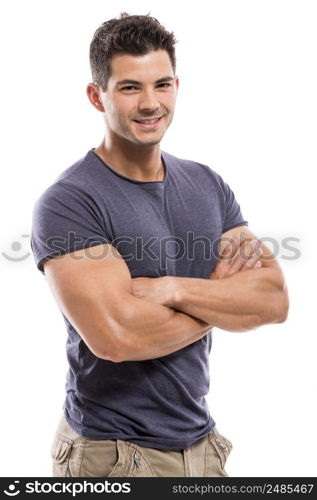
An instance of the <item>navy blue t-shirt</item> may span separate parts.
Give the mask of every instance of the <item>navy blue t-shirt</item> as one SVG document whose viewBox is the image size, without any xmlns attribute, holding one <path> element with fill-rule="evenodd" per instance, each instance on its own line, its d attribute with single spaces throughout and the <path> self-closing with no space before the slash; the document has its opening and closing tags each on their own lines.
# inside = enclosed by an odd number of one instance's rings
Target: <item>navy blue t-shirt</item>
<svg viewBox="0 0 317 500">
<path fill-rule="evenodd" d="M 43 264 L 47 259 L 93 245 L 109 243 L 115 246 L 125 260 L 132 277 L 157 277 L 167 275 L 207 279 L 216 264 L 219 241 L 222 233 L 234 227 L 247 225 L 232 191 L 219 174 L 207 166 L 196 162 L 177 158 L 165 152 L 161 153 L 165 172 L 164 179 L 160 181 L 144 182 L 121 175 L 104 163 L 92 148 L 85 156 L 60 174 L 53 184 L 49 186 L 35 203 L 32 223 L 31 246 L 38 269 L 44 274 Z M 215 424 L 205 399 L 209 389 L 209 357 L 212 340 L 212 331 L 196 342 L 178 351 L 156 359 L 116 363 L 98 358 L 89 349 L 66 316 L 62 312 L 68 333 L 66 346 L 69 368 L 66 379 L 66 397 L 63 409 L 68 424 L 80 435 L 94 439 L 119 439 L 128 440 L 147 447 L 167 449 L 184 449 L 209 433 Z"/>
</svg>

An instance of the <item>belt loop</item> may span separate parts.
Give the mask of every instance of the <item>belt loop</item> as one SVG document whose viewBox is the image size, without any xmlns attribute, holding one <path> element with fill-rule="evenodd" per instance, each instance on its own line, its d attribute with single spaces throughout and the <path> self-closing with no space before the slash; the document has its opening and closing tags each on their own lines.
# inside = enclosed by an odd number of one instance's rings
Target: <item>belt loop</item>
<svg viewBox="0 0 317 500">
<path fill-rule="evenodd" d="M 185 477 L 192 477 L 191 457 L 191 452 L 190 447 L 182 450 L 184 459 L 184 465 Z"/>
</svg>

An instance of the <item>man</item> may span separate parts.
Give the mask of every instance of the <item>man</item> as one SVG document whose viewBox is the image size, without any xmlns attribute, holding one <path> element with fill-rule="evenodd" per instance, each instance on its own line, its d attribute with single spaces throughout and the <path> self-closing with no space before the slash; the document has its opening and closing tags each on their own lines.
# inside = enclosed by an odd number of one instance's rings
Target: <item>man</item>
<svg viewBox="0 0 317 500">
<path fill-rule="evenodd" d="M 45 276 L 64 318 L 68 330 L 67 354 L 70 367 L 67 376 L 64 410 L 52 446 L 53 476 L 226 476 L 225 463 L 233 444 L 218 431 L 205 400 L 209 387 L 208 360 L 211 347 L 213 326 L 238 333 L 266 324 L 286 321 L 288 306 L 287 292 L 282 271 L 268 249 L 250 231 L 232 191 L 218 174 L 205 165 L 178 158 L 160 150 L 160 142 L 172 120 L 179 82 L 175 72 L 175 38 L 157 20 L 148 16 L 131 16 L 122 13 L 120 18 L 107 21 L 95 32 L 90 48 L 90 59 L 93 81 L 87 88 L 88 99 L 104 118 L 105 135 L 100 145 L 61 173 L 54 183 L 46 189 L 34 207 L 31 245 L 38 268 Z"/>
</svg>

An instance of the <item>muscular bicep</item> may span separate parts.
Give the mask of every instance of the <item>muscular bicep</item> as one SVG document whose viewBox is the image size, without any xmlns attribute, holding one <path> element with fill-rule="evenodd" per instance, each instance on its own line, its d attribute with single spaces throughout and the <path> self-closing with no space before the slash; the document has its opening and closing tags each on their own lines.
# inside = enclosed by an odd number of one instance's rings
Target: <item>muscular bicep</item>
<svg viewBox="0 0 317 500">
<path fill-rule="evenodd" d="M 255 239 L 260 241 L 260 247 L 262 251 L 262 254 L 259 260 L 260 260 L 262 264 L 262 268 L 274 268 L 282 272 L 281 268 L 277 260 L 268 247 L 252 232 L 250 230 L 247 226 L 239 226 L 227 231 L 222 234 L 219 248 L 222 252 L 226 245 L 230 245 L 231 238 L 236 235 L 242 234 L 245 239 L 246 237 L 249 241 Z"/>
<path fill-rule="evenodd" d="M 126 300 L 132 293 L 132 282 L 129 270 L 123 258 L 111 244 L 103 244 L 76 251 L 48 260 L 44 265 L 44 270 L 47 281 L 51 290 L 60 309 L 77 331 L 92 352 L 97 356 L 101 353 L 109 353 L 108 358 L 111 359 L 117 348 L 117 342 L 116 329 Z"/>
</svg>

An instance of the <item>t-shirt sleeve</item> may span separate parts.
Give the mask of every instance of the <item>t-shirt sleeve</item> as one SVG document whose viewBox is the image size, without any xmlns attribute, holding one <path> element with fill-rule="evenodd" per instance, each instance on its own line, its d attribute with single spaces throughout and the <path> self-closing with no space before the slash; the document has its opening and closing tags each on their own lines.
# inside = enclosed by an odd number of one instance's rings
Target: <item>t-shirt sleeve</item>
<svg viewBox="0 0 317 500">
<path fill-rule="evenodd" d="M 227 183 L 223 179 L 218 173 L 217 178 L 221 191 L 221 196 L 223 204 L 223 220 L 222 218 L 223 226 L 223 233 L 235 227 L 246 225 L 248 225 L 248 221 L 244 219 L 240 206 L 235 197 L 234 193 Z"/>
<path fill-rule="evenodd" d="M 111 243 L 111 238 L 105 221 L 96 202 L 93 197 L 78 187 L 63 181 L 59 181 L 46 189 L 34 205 L 32 216 L 31 243 L 32 252 L 38 269 L 44 274 L 43 263 L 52 258 L 81 249 L 100 244 Z"/>
</svg>

